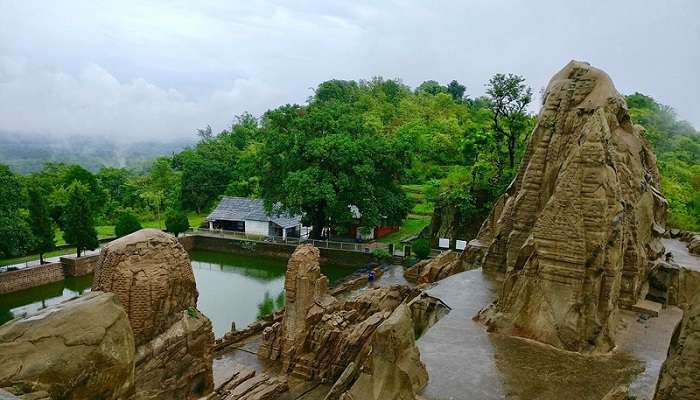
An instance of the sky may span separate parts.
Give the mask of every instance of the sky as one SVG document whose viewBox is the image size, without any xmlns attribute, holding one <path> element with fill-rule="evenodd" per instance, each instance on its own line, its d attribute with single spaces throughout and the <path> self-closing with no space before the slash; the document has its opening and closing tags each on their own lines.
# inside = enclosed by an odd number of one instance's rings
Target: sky
<svg viewBox="0 0 700 400">
<path fill-rule="evenodd" d="M 304 103 L 319 83 L 329 79 L 399 78 L 411 88 L 430 78 L 446 84 L 454 78 L 467 86 L 467 94 L 474 97 L 484 94 L 484 85 L 494 73 L 514 73 L 524 76 L 536 94 L 570 59 L 585 60 L 609 73 L 621 93 L 643 92 L 674 108 L 679 116 L 700 129 L 700 0 L 619 0 L 571 2 L 558 0 L 390 1 L 163 1 L 76 1 L 0 0 L 0 130 L 18 135 L 89 135 L 129 141 L 143 139 L 173 140 L 193 136 L 197 129 L 209 124 L 216 131 L 229 127 L 235 116 L 247 111 L 256 115 L 286 103 Z"/>
</svg>

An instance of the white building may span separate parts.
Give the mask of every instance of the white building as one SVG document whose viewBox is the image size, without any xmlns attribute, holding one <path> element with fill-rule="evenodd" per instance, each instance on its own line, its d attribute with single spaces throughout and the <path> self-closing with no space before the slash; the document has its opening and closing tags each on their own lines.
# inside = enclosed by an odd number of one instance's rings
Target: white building
<svg viewBox="0 0 700 400">
<path fill-rule="evenodd" d="M 206 219 L 211 230 L 220 229 L 231 231 L 244 232 L 251 235 L 265 236 L 298 237 L 301 232 L 301 216 L 278 215 L 271 215 L 266 212 L 262 200 L 228 196 L 223 198 L 217 207 L 210 213 Z"/>
</svg>

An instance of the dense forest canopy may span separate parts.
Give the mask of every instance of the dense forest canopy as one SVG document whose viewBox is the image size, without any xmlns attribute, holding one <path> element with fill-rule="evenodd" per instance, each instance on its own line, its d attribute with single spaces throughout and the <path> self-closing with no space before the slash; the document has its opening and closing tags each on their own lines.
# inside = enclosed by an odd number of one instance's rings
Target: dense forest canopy
<svg viewBox="0 0 700 400">
<path fill-rule="evenodd" d="M 224 195 L 263 198 L 270 211 L 302 213 L 317 236 L 321 227 L 345 228 L 351 220 L 350 204 L 360 209 L 362 225 L 399 224 L 411 207 L 403 187 L 423 184 L 429 201 L 456 210 L 457 223 L 477 226 L 514 176 L 536 118 L 525 111 L 533 95 L 521 76 L 497 73 L 486 85 L 487 96 L 470 98 L 466 87 L 455 80 L 445 85 L 428 80 L 413 90 L 398 80 L 376 79 L 356 81 L 331 80 L 320 84 L 306 105 L 283 105 L 258 117 L 248 114 L 237 116 L 230 127 L 216 134 L 208 127 L 198 130 L 198 143 L 170 156 L 158 158 L 143 172 L 106 166 L 94 173 L 76 164 L 48 162 L 38 171 L 21 175 L 0 164 L 0 257 L 9 257 L 52 248 L 49 238 L 34 239 L 29 221 L 40 220 L 69 233 L 69 239 L 80 235 L 74 224 L 67 224 L 67 216 L 90 210 L 83 224 L 112 225 L 124 215 L 160 220 L 187 211 L 204 214 Z M 645 127 L 647 137 L 656 150 L 663 190 L 670 203 L 669 225 L 688 230 L 700 230 L 700 135 L 689 123 L 678 120 L 672 109 L 643 94 L 636 93 L 626 97 L 633 121 Z M 80 243 L 94 243 L 92 233 Z"/>
</svg>

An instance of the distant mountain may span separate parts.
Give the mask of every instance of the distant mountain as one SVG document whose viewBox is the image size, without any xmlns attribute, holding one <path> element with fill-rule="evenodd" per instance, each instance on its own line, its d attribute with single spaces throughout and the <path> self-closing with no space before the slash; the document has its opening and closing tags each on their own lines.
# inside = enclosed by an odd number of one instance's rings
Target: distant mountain
<svg viewBox="0 0 700 400">
<path fill-rule="evenodd" d="M 41 169 L 44 163 L 50 161 L 78 164 L 92 171 L 96 171 L 104 166 L 123 167 L 135 169 L 143 168 L 154 159 L 161 156 L 167 156 L 195 143 L 197 139 L 185 140 L 163 141 L 153 140 L 125 143 L 102 137 L 74 136 L 59 138 L 52 136 L 43 136 L 39 135 L 31 136 L 0 132 L 0 163 L 8 165 L 12 170 L 21 173 L 30 173 Z"/>
</svg>

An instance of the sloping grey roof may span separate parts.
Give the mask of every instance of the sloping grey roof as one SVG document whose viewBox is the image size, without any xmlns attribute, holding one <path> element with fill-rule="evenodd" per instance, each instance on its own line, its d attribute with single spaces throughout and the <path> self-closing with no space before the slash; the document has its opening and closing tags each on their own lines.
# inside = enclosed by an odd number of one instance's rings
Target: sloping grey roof
<svg viewBox="0 0 700 400">
<path fill-rule="evenodd" d="M 258 199 L 225 196 L 214 210 L 207 216 L 207 221 L 223 220 L 232 221 L 240 221 L 251 220 L 268 222 L 272 222 L 284 228 L 294 227 L 300 224 L 301 220 L 301 216 L 291 216 L 287 214 L 275 215 L 268 215 L 265 210 L 262 200 Z"/>
</svg>

